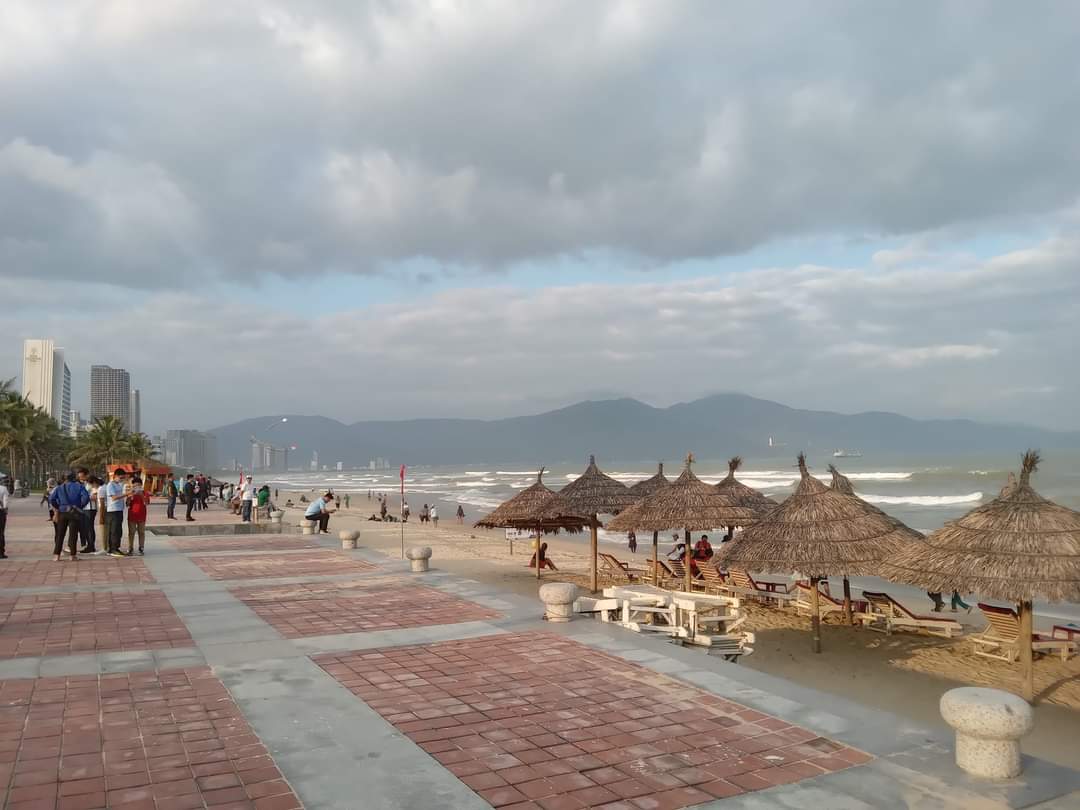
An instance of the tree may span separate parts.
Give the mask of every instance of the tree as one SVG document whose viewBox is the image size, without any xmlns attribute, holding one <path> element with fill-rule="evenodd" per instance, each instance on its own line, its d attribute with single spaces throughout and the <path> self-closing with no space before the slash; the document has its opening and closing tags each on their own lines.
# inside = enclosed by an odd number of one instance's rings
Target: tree
<svg viewBox="0 0 1080 810">
<path fill-rule="evenodd" d="M 112 416 L 98 418 L 91 428 L 79 436 L 68 459 L 71 464 L 76 464 L 92 468 L 101 469 L 125 457 L 128 435 L 121 420 Z"/>
<path fill-rule="evenodd" d="M 0 452 L 6 451 L 7 461 L 12 476 L 30 480 L 39 479 L 49 468 L 62 465 L 70 449 L 70 442 L 60 431 L 54 420 L 43 410 L 35 406 L 15 392 L 12 380 L 0 381 Z"/>
<path fill-rule="evenodd" d="M 155 450 L 151 441 L 145 434 L 139 432 L 127 434 L 124 443 L 124 452 L 128 461 L 134 461 L 142 465 L 149 461 L 153 461 L 156 454 Z"/>
</svg>

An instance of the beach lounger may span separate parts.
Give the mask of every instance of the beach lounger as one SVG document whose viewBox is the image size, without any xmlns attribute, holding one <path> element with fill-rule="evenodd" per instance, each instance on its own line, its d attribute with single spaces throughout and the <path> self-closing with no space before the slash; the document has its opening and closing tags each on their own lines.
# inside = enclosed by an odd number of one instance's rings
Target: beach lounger
<svg viewBox="0 0 1080 810">
<path fill-rule="evenodd" d="M 791 600 L 796 596 L 790 592 L 790 586 L 784 583 L 766 582 L 757 582 L 748 572 L 736 569 L 729 569 L 726 590 L 767 601 L 774 601 L 778 605 Z"/>
<path fill-rule="evenodd" d="M 701 591 L 705 593 L 720 594 L 727 586 L 725 578 L 713 564 L 706 563 L 699 566 L 699 570 L 700 578 L 692 581 L 692 588 L 696 591 Z"/>
<path fill-rule="evenodd" d="M 1017 661 L 1020 656 L 1020 621 L 1015 609 L 979 603 L 978 606 L 988 621 L 988 628 L 981 633 L 971 637 L 975 653 L 981 656 L 1009 662 Z M 1034 653 L 1051 653 L 1058 654 L 1064 663 L 1076 650 L 1076 642 L 1041 634 L 1033 634 L 1032 649 Z"/>
<path fill-rule="evenodd" d="M 611 554 L 600 552 L 598 556 L 600 564 L 601 573 L 610 577 L 616 582 L 634 583 L 640 580 L 640 573 L 631 569 L 628 563 L 623 562 L 619 560 Z"/>
<path fill-rule="evenodd" d="M 823 580 L 819 582 L 819 607 L 820 615 L 824 616 L 828 614 L 844 612 L 844 604 L 842 599 L 835 598 L 831 595 L 827 581 Z M 802 616 L 812 616 L 810 583 L 804 580 L 796 582 L 796 598 L 795 603 L 796 611 Z M 865 600 L 851 599 L 852 614 L 866 613 L 870 607 Z"/>
<path fill-rule="evenodd" d="M 1075 641 L 1080 634 L 1080 625 L 1073 623 L 1068 623 L 1063 625 L 1054 625 L 1051 634 L 1051 638 L 1071 641 Z"/>
<path fill-rule="evenodd" d="M 888 634 L 895 630 L 903 630 L 924 631 L 932 635 L 950 638 L 963 634 L 963 627 L 958 621 L 938 616 L 917 615 L 884 592 L 873 592 L 863 590 L 862 595 L 867 604 L 866 610 L 856 614 L 856 618 L 867 628 Z"/>
<path fill-rule="evenodd" d="M 683 560 L 669 560 L 667 563 L 672 573 L 674 580 L 670 587 L 680 591 L 685 584 L 686 578 L 685 574 L 686 570 Z M 691 577 L 691 588 L 693 588 L 695 582 L 701 578 L 700 571 Z"/>
<path fill-rule="evenodd" d="M 659 586 L 666 587 L 666 583 L 675 578 L 674 573 L 667 564 L 665 560 L 659 559 L 657 562 L 657 581 Z M 652 560 L 648 560 L 646 568 L 646 579 L 651 582 L 652 578 Z"/>
</svg>

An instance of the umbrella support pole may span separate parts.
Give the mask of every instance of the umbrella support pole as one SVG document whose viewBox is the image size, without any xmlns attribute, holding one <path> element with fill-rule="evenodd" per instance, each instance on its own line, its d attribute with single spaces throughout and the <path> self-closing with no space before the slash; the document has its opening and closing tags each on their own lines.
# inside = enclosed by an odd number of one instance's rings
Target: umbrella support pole
<svg viewBox="0 0 1080 810">
<path fill-rule="evenodd" d="M 1020 660 L 1023 672 L 1023 697 L 1030 702 L 1034 702 L 1033 665 L 1033 652 L 1032 648 L 1033 636 L 1033 604 L 1029 601 L 1020 602 L 1018 611 L 1020 626 Z"/>
<path fill-rule="evenodd" d="M 850 582 L 846 575 L 843 579 L 843 610 L 848 626 L 853 626 L 853 617 Z"/>
<path fill-rule="evenodd" d="M 653 570 L 652 583 L 653 587 L 658 586 L 658 531 L 653 531 Z"/>
<path fill-rule="evenodd" d="M 598 592 L 598 520 L 595 514 L 592 517 L 590 528 L 591 563 L 590 572 L 590 588 L 593 593 Z"/>
<path fill-rule="evenodd" d="M 819 602 L 819 578 L 815 577 L 810 577 L 811 603 L 812 643 L 813 653 L 821 653 L 820 613 Z"/>
<path fill-rule="evenodd" d="M 692 593 L 692 579 L 691 566 L 692 562 L 691 539 L 690 529 L 684 529 L 685 561 L 685 589 L 686 593 Z"/>
</svg>

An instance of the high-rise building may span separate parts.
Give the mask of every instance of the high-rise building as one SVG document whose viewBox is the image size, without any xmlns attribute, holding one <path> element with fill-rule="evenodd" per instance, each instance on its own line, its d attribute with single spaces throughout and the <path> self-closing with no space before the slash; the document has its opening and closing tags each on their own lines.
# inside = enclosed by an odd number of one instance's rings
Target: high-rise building
<svg viewBox="0 0 1080 810">
<path fill-rule="evenodd" d="M 140 389 L 131 389 L 129 397 L 129 432 L 136 433 L 141 432 L 141 416 Z"/>
<path fill-rule="evenodd" d="M 251 465 L 249 469 L 253 472 L 284 472 L 288 470 L 288 458 L 289 448 L 277 446 L 254 439 L 251 443 Z"/>
<path fill-rule="evenodd" d="M 217 470 L 217 451 L 216 438 L 213 434 L 209 434 L 194 430 L 167 430 L 164 441 L 164 462 L 169 465 L 204 471 Z"/>
<path fill-rule="evenodd" d="M 318 452 L 313 450 L 312 454 L 312 458 L 310 464 L 310 469 L 313 471 L 317 471 L 319 468 Z"/>
<path fill-rule="evenodd" d="M 90 391 L 91 421 L 95 422 L 103 417 L 112 416 L 120 419 L 127 430 L 131 431 L 131 417 L 130 413 L 131 397 L 130 376 L 126 370 L 112 368 L 106 365 L 91 365 Z"/>
<path fill-rule="evenodd" d="M 22 384 L 22 394 L 34 405 L 41 408 L 57 422 L 59 428 L 66 432 L 70 427 L 71 381 L 70 371 L 65 361 L 64 349 L 55 347 L 53 339 L 28 339 L 24 341 Z"/>
</svg>

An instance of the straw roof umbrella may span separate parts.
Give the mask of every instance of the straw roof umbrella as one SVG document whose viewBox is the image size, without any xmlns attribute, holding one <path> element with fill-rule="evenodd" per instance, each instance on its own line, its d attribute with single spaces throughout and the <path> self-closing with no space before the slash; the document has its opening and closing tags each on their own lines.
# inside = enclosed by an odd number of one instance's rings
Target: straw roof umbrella
<svg viewBox="0 0 1080 810">
<path fill-rule="evenodd" d="M 616 531 L 643 530 L 659 531 L 674 528 L 684 528 L 686 578 L 685 590 L 691 592 L 691 558 L 690 531 L 709 530 L 728 525 L 748 525 L 756 520 L 752 510 L 734 504 L 729 497 L 697 478 L 691 470 L 693 454 L 687 456 L 685 471 L 669 486 L 656 492 L 611 521 L 609 528 Z"/>
<path fill-rule="evenodd" d="M 1020 652 L 1024 670 L 1024 696 L 1031 701 L 1034 694 L 1032 661 L 1033 601 L 1040 598 L 1052 602 L 1080 601 L 1080 513 L 1045 499 L 1032 488 L 1030 480 L 1040 461 L 1039 453 L 1029 450 L 1024 454 L 1019 479 L 1005 486 L 997 498 L 976 508 L 895 554 L 882 567 L 882 577 L 936 591 L 955 589 L 1017 603 L 1021 627 Z"/>
<path fill-rule="evenodd" d="M 757 490 L 737 480 L 735 474 L 742 464 L 741 456 L 733 456 L 728 463 L 729 473 L 719 482 L 715 485 L 717 490 L 730 496 L 736 504 L 753 510 L 756 516 L 760 518 L 777 506 L 776 502 L 761 493 Z M 734 535 L 735 526 L 728 526 L 728 535 L 726 539 L 730 540 Z"/>
<path fill-rule="evenodd" d="M 650 478 L 642 480 L 630 487 L 630 492 L 638 499 L 642 499 L 670 485 L 670 481 L 664 474 L 662 461 L 658 465 L 658 472 Z M 653 586 L 658 585 L 658 530 L 653 530 L 653 554 L 652 558 L 653 578 Z"/>
<path fill-rule="evenodd" d="M 794 493 L 758 522 L 745 529 L 737 540 L 723 545 L 720 555 L 728 566 L 769 574 L 802 574 L 810 577 L 812 609 L 813 650 L 820 653 L 820 615 L 818 607 L 818 582 L 832 573 L 876 574 L 881 560 L 896 552 L 898 544 L 905 542 L 908 530 L 892 518 L 853 497 L 831 489 L 809 474 L 804 453 L 797 457 L 801 479 Z"/>
<path fill-rule="evenodd" d="M 895 524 L 897 532 L 895 539 L 900 549 L 904 544 L 923 539 L 923 535 L 907 526 L 861 498 L 856 494 L 849 478 L 841 473 L 833 464 L 829 464 L 828 469 L 832 476 L 831 489 L 854 498 L 864 509 L 883 516 Z M 844 605 L 845 616 L 848 624 L 853 624 L 849 576 L 846 572 L 843 577 Z"/>
<path fill-rule="evenodd" d="M 625 485 L 601 472 L 596 464 L 594 456 L 590 455 L 588 465 L 583 474 L 560 490 L 559 494 L 570 506 L 576 514 L 591 515 L 590 532 L 590 556 L 591 560 L 590 577 L 591 590 L 595 592 L 598 588 L 598 542 L 599 514 L 617 514 L 634 503 L 636 499 Z"/>
<path fill-rule="evenodd" d="M 588 517 L 577 514 L 563 498 L 543 484 L 542 477 L 545 470 L 542 466 L 537 474 L 537 482 L 523 490 L 476 523 L 477 528 L 505 528 L 535 530 L 540 535 L 566 530 L 575 534 L 591 523 Z M 538 538 L 536 549 L 536 575 L 538 580 L 541 574 L 540 543 Z"/>
</svg>

